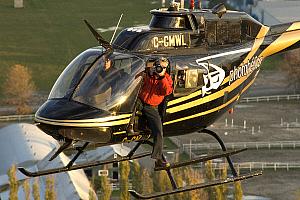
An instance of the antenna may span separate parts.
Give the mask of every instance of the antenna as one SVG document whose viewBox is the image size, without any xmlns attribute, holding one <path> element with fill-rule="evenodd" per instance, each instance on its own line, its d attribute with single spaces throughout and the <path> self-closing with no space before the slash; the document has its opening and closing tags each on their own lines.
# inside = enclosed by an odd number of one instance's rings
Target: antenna
<svg viewBox="0 0 300 200">
<path fill-rule="evenodd" d="M 120 17 L 116 27 L 112 36 L 111 41 L 110 39 L 110 44 L 111 44 L 113 40 L 115 35 L 118 28 L 123 15 L 123 12 Z"/>
</svg>

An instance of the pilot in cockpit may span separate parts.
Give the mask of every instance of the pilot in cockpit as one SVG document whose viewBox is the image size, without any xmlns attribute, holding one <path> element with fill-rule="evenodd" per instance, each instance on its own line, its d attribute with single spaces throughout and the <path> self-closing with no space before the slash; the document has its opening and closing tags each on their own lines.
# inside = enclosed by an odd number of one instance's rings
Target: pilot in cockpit
<svg viewBox="0 0 300 200">
<path fill-rule="evenodd" d="M 103 71 L 101 73 L 102 78 L 107 79 L 108 79 L 118 70 L 113 66 L 113 62 L 108 56 L 104 55 L 102 59 L 103 59 Z"/>
</svg>

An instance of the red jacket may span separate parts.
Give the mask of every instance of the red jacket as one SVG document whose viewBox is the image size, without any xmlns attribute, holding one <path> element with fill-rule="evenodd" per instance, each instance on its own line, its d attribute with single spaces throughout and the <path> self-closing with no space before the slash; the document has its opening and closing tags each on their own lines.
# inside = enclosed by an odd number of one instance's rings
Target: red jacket
<svg viewBox="0 0 300 200">
<path fill-rule="evenodd" d="M 143 85 L 140 92 L 139 97 L 144 103 L 154 106 L 157 106 L 163 101 L 164 97 L 172 93 L 173 88 L 172 87 L 173 82 L 170 76 L 166 73 L 164 77 L 161 79 L 157 79 L 153 76 L 146 75 L 144 79 Z"/>
</svg>

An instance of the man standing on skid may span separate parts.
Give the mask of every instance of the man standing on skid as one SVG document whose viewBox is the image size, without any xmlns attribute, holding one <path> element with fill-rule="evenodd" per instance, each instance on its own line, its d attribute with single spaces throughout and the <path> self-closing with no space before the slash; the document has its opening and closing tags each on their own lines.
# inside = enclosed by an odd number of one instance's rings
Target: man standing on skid
<svg viewBox="0 0 300 200">
<path fill-rule="evenodd" d="M 156 167 L 160 166 L 164 167 L 168 167 L 169 163 L 165 162 L 162 158 L 163 142 L 163 131 L 162 120 L 159 113 L 158 109 L 158 105 L 163 102 L 164 98 L 168 95 L 171 94 L 173 89 L 172 86 L 173 83 L 171 78 L 165 69 L 169 66 L 169 60 L 165 58 L 161 58 L 154 62 L 154 66 L 151 65 L 146 67 L 146 74 L 144 77 L 143 85 L 140 92 L 139 97 L 140 102 L 142 106 L 141 110 L 144 116 L 146 117 L 148 126 L 152 132 L 154 139 L 154 144 L 151 158 L 156 159 L 155 165 Z"/>
</svg>

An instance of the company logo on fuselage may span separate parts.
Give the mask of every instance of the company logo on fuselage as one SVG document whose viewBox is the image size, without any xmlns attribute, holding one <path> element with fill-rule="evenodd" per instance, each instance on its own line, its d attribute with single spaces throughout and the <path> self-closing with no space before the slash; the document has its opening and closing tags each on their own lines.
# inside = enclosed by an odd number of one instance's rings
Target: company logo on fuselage
<svg viewBox="0 0 300 200">
<path fill-rule="evenodd" d="M 242 65 L 238 67 L 234 67 L 234 69 L 230 71 L 229 80 L 229 85 L 235 81 L 241 78 L 250 74 L 255 70 L 258 69 L 262 62 L 263 58 L 261 57 L 255 56 L 257 57 L 254 57 L 245 64 Z"/>
<path fill-rule="evenodd" d="M 153 37 L 152 41 L 153 45 L 154 48 L 165 47 L 173 47 L 188 46 L 189 44 L 189 36 L 186 34 L 174 34 L 176 35 L 171 35 L 157 36 Z"/>
<path fill-rule="evenodd" d="M 216 65 L 208 63 L 201 63 L 196 60 L 197 64 L 205 69 L 207 73 L 204 73 L 203 76 L 203 80 L 204 84 L 202 87 L 202 97 L 206 94 L 210 94 L 212 89 L 218 89 L 219 87 L 222 83 L 225 77 L 225 71 L 220 67 Z"/>
</svg>

